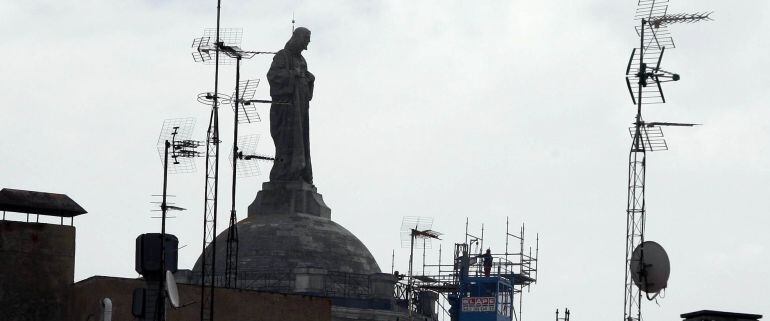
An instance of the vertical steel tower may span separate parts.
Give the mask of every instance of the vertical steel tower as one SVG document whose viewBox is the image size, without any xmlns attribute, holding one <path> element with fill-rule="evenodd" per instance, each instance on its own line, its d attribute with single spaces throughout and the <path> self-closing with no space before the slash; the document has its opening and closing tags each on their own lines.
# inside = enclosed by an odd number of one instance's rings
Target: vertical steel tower
<svg viewBox="0 0 770 321">
<path fill-rule="evenodd" d="M 629 129 L 632 139 L 629 157 L 627 201 L 624 307 L 624 321 L 641 321 L 641 290 L 635 286 L 629 267 L 631 263 L 633 251 L 644 241 L 646 213 L 645 195 L 646 181 L 646 157 L 648 152 L 668 149 L 660 126 L 692 126 L 696 124 L 656 122 L 645 122 L 642 116 L 642 105 L 666 103 L 660 83 L 680 80 L 680 75 L 660 69 L 663 54 L 667 48 L 674 48 L 674 43 L 667 28 L 670 23 L 688 23 L 706 20 L 710 20 L 709 13 L 681 14 L 668 14 L 668 0 L 639 0 L 635 18 L 641 22 L 636 31 L 640 39 L 640 45 L 632 51 L 626 71 L 626 81 L 632 100 L 636 107 L 634 126 Z"/>
<path fill-rule="evenodd" d="M 220 47 L 222 43 L 220 37 L 220 24 L 221 0 L 217 0 L 217 10 L 214 52 L 214 63 L 215 67 L 214 80 L 214 90 L 206 140 L 207 146 L 205 159 L 206 165 L 204 216 L 203 239 L 201 261 L 201 301 L 200 317 L 201 321 L 214 319 L 214 289 L 216 285 L 215 274 L 216 232 L 218 196 L 219 164 L 219 106 L 220 100 L 218 87 L 219 83 Z"/>
<path fill-rule="evenodd" d="M 192 46 L 195 50 L 192 54 L 194 61 L 206 64 L 211 64 L 215 66 L 214 84 L 214 93 L 199 94 L 198 101 L 211 107 L 206 143 L 206 167 L 203 233 L 203 244 L 201 258 L 201 305 L 200 316 L 201 320 L 213 320 L 214 314 L 214 289 L 217 285 L 216 278 L 215 262 L 218 207 L 219 155 L 219 146 L 221 142 L 219 134 L 219 108 L 222 103 L 226 104 L 231 100 L 229 96 L 219 93 L 219 66 L 233 64 L 233 59 L 226 55 L 225 50 L 240 43 L 242 36 L 242 30 L 238 28 L 220 28 L 220 18 L 221 0 L 217 2 L 217 22 L 216 29 L 205 29 L 203 37 L 194 40 Z M 214 44 L 209 43 L 214 39 Z"/>
</svg>

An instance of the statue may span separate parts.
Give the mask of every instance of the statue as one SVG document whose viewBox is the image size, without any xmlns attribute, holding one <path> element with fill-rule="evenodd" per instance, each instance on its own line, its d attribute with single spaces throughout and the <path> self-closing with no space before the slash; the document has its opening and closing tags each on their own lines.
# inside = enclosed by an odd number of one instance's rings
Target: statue
<svg viewBox="0 0 770 321">
<path fill-rule="evenodd" d="M 270 132 L 275 144 L 276 152 L 270 176 L 270 181 L 263 184 L 254 201 L 248 208 L 249 217 L 264 215 L 291 215 L 299 213 L 330 219 L 331 211 L 313 184 L 309 138 L 309 103 L 312 98 L 315 76 L 307 70 L 307 64 L 301 53 L 309 45 L 311 32 L 307 29 L 302 27 L 295 29 L 292 36 L 283 49 L 277 52 L 267 74 L 273 104 L 270 110 Z"/>
<path fill-rule="evenodd" d="M 309 141 L 309 102 L 312 98 L 315 76 L 307 70 L 307 64 L 301 53 L 309 45 L 311 32 L 306 28 L 300 27 L 295 29 L 292 36 L 283 49 L 277 52 L 268 71 L 267 76 L 270 87 L 270 94 L 274 102 L 271 106 L 270 113 L 270 131 L 276 148 L 275 159 L 270 175 L 270 181 L 303 181 L 312 185 L 312 172 Z"/>
</svg>

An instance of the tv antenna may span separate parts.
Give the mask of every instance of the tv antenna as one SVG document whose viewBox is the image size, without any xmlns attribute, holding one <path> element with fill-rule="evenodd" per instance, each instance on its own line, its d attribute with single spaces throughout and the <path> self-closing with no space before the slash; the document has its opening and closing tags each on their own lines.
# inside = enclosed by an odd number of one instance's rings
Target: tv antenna
<svg viewBox="0 0 770 321">
<path fill-rule="evenodd" d="M 663 126 L 684 126 L 689 127 L 697 125 L 688 123 L 645 122 L 642 116 L 642 105 L 661 104 L 666 102 L 662 87 L 662 83 L 680 80 L 680 75 L 660 68 L 663 56 L 667 49 L 675 48 L 668 26 L 677 23 L 692 23 L 711 19 L 710 12 L 687 14 L 668 14 L 668 0 L 638 0 L 635 18 L 639 23 L 636 29 L 640 41 L 639 47 L 633 49 L 626 71 L 626 83 L 633 102 L 637 107 L 635 120 L 631 131 L 632 143 L 629 154 L 627 209 L 625 271 L 624 321 L 641 321 L 641 287 L 635 287 L 634 273 L 631 268 L 636 260 L 644 258 L 645 244 L 645 231 L 646 209 L 645 199 L 646 181 L 646 152 L 668 150 L 662 129 Z M 634 252 L 638 249 L 640 254 L 634 258 Z M 645 272 L 643 267 L 639 272 Z"/>
<path fill-rule="evenodd" d="M 167 169 L 168 173 L 174 174 L 185 173 L 193 173 L 196 169 L 194 158 L 202 156 L 197 150 L 202 144 L 202 142 L 191 139 L 195 123 L 195 118 L 176 118 L 164 120 L 162 127 L 156 146 L 162 165 Z M 169 159 L 166 159 L 165 154 L 166 149 L 170 149 Z M 170 166 L 166 166 L 168 161 L 171 161 Z M 170 146 L 165 146 L 167 141 Z"/>
<path fill-rule="evenodd" d="M 402 218 L 401 233 L 401 237 L 402 247 L 408 244 L 410 249 L 409 266 L 406 299 L 408 305 L 412 304 L 410 299 L 414 284 L 413 267 L 414 243 L 415 239 L 421 239 L 424 241 L 423 246 L 429 245 L 432 239 L 440 239 L 439 237 L 442 233 L 432 230 L 433 218 L 429 217 L 407 216 Z M 409 308 L 410 317 L 411 319 L 411 308 Z"/>
<path fill-rule="evenodd" d="M 265 155 L 258 152 L 258 146 L 260 135 L 247 135 L 238 137 L 237 141 L 238 149 L 237 157 L 239 164 L 235 172 L 237 178 L 242 178 L 260 176 L 261 174 L 259 163 L 274 161 L 275 158 L 270 156 Z M 230 159 L 233 165 L 234 164 L 233 159 L 234 154 L 230 153 Z"/>
<path fill-rule="evenodd" d="M 208 28 L 204 29 L 203 36 L 193 40 L 192 48 L 195 49 L 192 53 L 194 61 L 202 63 L 206 65 L 231 65 L 235 63 L 235 58 L 220 54 L 225 46 L 231 47 L 241 45 L 243 32 L 241 28 L 218 28 Z"/>
<path fill-rule="evenodd" d="M 162 200 L 160 205 L 161 217 L 161 227 L 160 254 L 161 272 L 159 286 L 159 294 L 156 307 L 156 316 L 158 320 L 165 320 L 166 314 L 165 308 L 166 296 L 167 293 L 164 288 L 168 280 L 168 275 L 174 276 L 166 268 L 166 222 L 168 210 L 184 210 L 183 208 L 175 206 L 168 206 L 167 199 L 168 176 L 169 172 L 178 173 L 188 173 L 195 170 L 193 158 L 200 156 L 200 153 L 196 149 L 201 146 L 200 142 L 190 139 L 194 126 L 195 120 L 192 118 L 178 118 L 176 119 L 168 119 L 164 121 L 157 143 L 157 147 L 161 157 L 163 168 L 163 177 Z M 173 302 L 173 293 L 168 293 Z"/>
</svg>

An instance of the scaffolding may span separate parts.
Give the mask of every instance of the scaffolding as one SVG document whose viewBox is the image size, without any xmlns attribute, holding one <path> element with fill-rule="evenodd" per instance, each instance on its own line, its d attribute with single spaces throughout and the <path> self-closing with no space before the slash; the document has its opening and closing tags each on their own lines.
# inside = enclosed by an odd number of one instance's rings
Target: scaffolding
<svg viewBox="0 0 770 321">
<path fill-rule="evenodd" d="M 484 226 L 482 225 L 479 236 L 469 233 L 469 222 L 466 218 L 465 237 L 465 242 L 454 244 L 451 263 L 443 260 L 443 247 L 439 244 L 437 263 L 433 264 L 427 263 L 424 248 L 423 250 L 422 275 L 413 276 L 413 288 L 414 292 L 427 291 L 435 292 L 441 296 L 436 308 L 437 315 L 444 317 L 453 315 L 450 296 L 459 294 L 463 281 L 463 275 L 474 277 L 485 277 L 483 259 L 484 255 Z M 505 251 L 501 253 L 490 253 L 492 258 L 491 276 L 499 277 L 511 282 L 513 298 L 519 300 L 510 303 L 508 312 L 505 307 L 501 312 L 508 313 L 511 319 L 521 321 L 523 317 L 523 293 L 530 290 L 530 285 L 537 282 L 539 247 L 539 235 L 536 236 L 535 248 L 525 245 L 525 228 L 523 223 L 517 234 L 510 231 L 509 221 L 506 217 Z M 409 309 L 417 309 L 418 303 L 409 302 Z M 463 266 L 467 266 L 467 270 L 463 270 Z"/>
</svg>

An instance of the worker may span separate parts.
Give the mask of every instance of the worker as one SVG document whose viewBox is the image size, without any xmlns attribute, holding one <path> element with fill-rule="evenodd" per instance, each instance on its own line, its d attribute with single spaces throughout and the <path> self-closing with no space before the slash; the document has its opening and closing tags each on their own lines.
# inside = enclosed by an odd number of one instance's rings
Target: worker
<svg viewBox="0 0 770 321">
<path fill-rule="evenodd" d="M 493 263 L 493 259 L 490 248 L 489 250 L 488 248 L 485 253 L 482 255 L 483 261 L 484 275 L 487 277 L 491 276 L 490 275 Z"/>
</svg>

